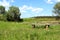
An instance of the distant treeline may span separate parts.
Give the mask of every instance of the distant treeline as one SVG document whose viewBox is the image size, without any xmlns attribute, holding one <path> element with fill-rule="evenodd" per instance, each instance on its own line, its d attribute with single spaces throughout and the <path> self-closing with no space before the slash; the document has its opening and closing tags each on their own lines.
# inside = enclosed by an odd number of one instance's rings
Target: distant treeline
<svg viewBox="0 0 60 40">
<path fill-rule="evenodd" d="M 32 17 L 35 18 L 60 18 L 60 16 L 38 16 L 36 17 Z"/>
<path fill-rule="evenodd" d="M 50 19 L 53 20 L 51 19 L 60 20 L 60 16 L 36 16 L 38 17 L 31 17 L 33 18 L 37 18 L 46 19 Z"/>
</svg>

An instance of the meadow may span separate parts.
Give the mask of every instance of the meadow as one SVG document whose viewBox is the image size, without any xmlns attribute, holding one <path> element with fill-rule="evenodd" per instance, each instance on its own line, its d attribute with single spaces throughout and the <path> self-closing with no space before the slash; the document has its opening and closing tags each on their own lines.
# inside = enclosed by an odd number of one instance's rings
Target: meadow
<svg viewBox="0 0 60 40">
<path fill-rule="evenodd" d="M 31 19 L 24 19 L 24 22 L 10 22 L 4 21 L 0 21 L 0 40 L 60 40 L 60 25 L 51 25 L 49 29 L 47 30 L 44 29 L 46 28 L 32 28 L 31 23 L 40 22 L 44 22 L 42 21 L 45 20 L 47 23 L 48 20 L 43 19 L 43 20 L 37 19 L 33 19 L 35 18 Z M 50 20 L 48 21 L 52 21 L 54 20 Z"/>
</svg>

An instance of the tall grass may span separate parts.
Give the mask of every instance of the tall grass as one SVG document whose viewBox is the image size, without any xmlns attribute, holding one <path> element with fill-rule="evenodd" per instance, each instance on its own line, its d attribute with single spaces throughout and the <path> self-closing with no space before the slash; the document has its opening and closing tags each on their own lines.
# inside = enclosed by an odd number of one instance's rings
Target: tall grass
<svg viewBox="0 0 60 40">
<path fill-rule="evenodd" d="M 36 28 L 32 28 L 31 24 L 30 23 L 26 23 L 22 22 L 21 23 L 17 22 L 8 22 L 0 21 L 0 40 L 60 40 L 60 25 L 56 25 L 50 26 L 52 27 L 47 30 L 46 30 L 42 28 L 38 28 L 40 29 Z"/>
</svg>

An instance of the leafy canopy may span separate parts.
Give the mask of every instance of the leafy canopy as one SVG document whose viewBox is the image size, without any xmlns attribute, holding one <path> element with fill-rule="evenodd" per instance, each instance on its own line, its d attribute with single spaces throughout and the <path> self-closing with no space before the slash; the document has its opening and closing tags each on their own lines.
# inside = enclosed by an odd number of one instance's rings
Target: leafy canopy
<svg viewBox="0 0 60 40">
<path fill-rule="evenodd" d="M 53 8 L 54 9 L 53 12 L 57 15 L 55 16 L 60 16 L 60 2 L 59 2 L 55 4 Z"/>
<path fill-rule="evenodd" d="M 4 14 L 5 12 L 5 7 L 4 6 L 0 6 L 0 14 Z"/>
<path fill-rule="evenodd" d="M 12 20 L 18 20 L 19 19 L 21 14 L 19 8 L 14 6 L 13 6 L 9 7 L 9 9 L 7 15 L 7 19 Z"/>
</svg>

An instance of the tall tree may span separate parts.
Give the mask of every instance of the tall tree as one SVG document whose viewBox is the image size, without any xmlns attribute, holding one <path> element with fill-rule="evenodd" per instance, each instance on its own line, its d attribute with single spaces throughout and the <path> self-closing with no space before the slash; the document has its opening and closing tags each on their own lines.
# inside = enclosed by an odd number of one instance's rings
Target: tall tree
<svg viewBox="0 0 60 40">
<path fill-rule="evenodd" d="M 4 6 L 0 6 L 0 14 L 4 14 L 5 12 L 5 7 Z"/>
<path fill-rule="evenodd" d="M 7 15 L 7 19 L 10 20 L 14 20 L 12 21 L 17 20 L 18 20 L 18 17 L 20 20 L 20 16 L 21 14 L 19 8 L 14 6 L 13 6 L 9 7 L 9 9 Z"/>
<path fill-rule="evenodd" d="M 57 15 L 55 16 L 60 16 L 60 2 L 59 2 L 55 4 L 53 8 L 54 9 L 53 12 Z"/>
</svg>

